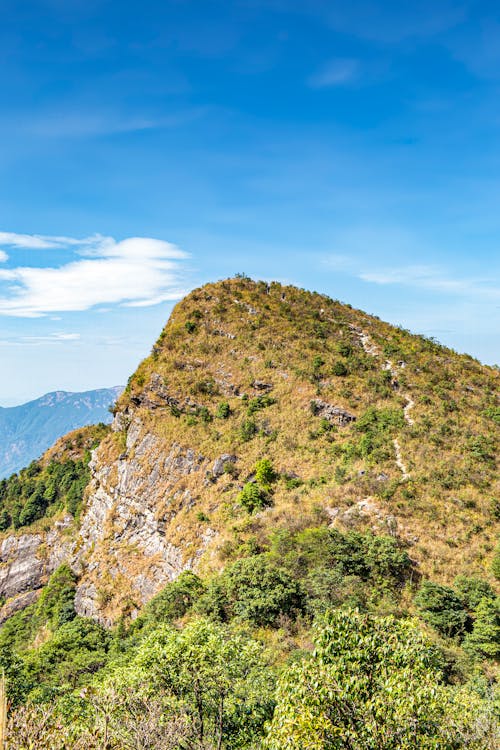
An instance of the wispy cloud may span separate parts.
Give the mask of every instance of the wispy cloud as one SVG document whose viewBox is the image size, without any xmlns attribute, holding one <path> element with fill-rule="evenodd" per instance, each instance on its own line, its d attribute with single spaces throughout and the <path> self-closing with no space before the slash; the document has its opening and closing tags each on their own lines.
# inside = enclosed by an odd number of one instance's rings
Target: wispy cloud
<svg viewBox="0 0 500 750">
<path fill-rule="evenodd" d="M 436 266 L 409 266 L 378 271 L 362 271 L 357 273 L 358 278 L 365 281 L 381 285 L 401 285 L 430 290 L 445 294 L 470 296 L 478 295 L 482 298 L 500 298 L 500 289 L 492 279 L 473 277 L 455 278 L 448 274 L 443 269 Z"/>
<path fill-rule="evenodd" d="M 132 116 L 118 112 L 96 112 L 81 110 L 72 111 L 50 112 L 43 115 L 26 125 L 26 130 L 35 135 L 48 138 L 79 138 L 115 135 L 160 129 L 177 127 L 199 118 L 206 112 L 205 108 L 200 107 L 171 113 L 170 115 L 156 116 Z"/>
<path fill-rule="evenodd" d="M 143 237 L 129 238 L 119 242 L 110 237 L 97 235 L 82 240 L 68 238 L 33 235 L 20 235 L 4 233 L 4 243 L 16 247 L 41 248 L 67 248 L 73 252 L 74 260 L 63 265 L 51 267 L 29 266 L 0 269 L 0 315 L 23 317 L 39 317 L 55 313 L 87 310 L 98 305 L 120 305 L 132 307 L 144 307 L 179 298 L 184 293 L 180 286 L 181 262 L 189 256 L 176 246 L 165 241 Z"/>
<path fill-rule="evenodd" d="M 6 262 L 8 259 L 8 255 L 4 251 L 0 250 L 0 262 Z"/>
<path fill-rule="evenodd" d="M 356 80 L 359 74 L 359 63 L 357 60 L 348 58 L 337 58 L 329 61 L 308 78 L 308 83 L 311 88 L 320 88 L 340 86 L 346 85 Z"/>
<path fill-rule="evenodd" d="M 81 337 L 80 333 L 60 332 L 55 332 L 44 335 L 22 336 L 9 337 L 0 339 L 0 346 L 23 346 L 30 345 L 34 346 L 54 343 L 55 344 L 80 341 Z"/>
<path fill-rule="evenodd" d="M 366 261 L 353 256 L 330 254 L 323 259 L 323 265 L 332 270 L 344 272 L 363 281 L 379 285 L 398 285 L 433 291 L 443 294 L 462 296 L 477 296 L 483 299 L 493 299 L 500 298 L 500 289 L 493 278 L 483 278 L 468 276 L 461 278 L 456 278 L 445 269 L 436 265 L 411 265 L 371 268 L 366 266 Z"/>
</svg>

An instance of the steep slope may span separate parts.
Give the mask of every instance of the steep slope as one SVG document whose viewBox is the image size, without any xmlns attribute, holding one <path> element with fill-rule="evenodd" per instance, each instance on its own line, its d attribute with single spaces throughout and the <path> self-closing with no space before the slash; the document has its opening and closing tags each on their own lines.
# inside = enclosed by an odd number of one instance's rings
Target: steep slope
<svg viewBox="0 0 500 750">
<path fill-rule="evenodd" d="M 72 430 L 91 424 L 102 422 L 107 423 L 111 421 L 108 409 L 124 389 L 119 386 L 78 393 L 59 391 L 47 394 L 35 400 L 19 406 L 0 409 L 0 479 L 18 471 L 40 456 L 60 437 Z"/>
<path fill-rule="evenodd" d="M 487 577 L 498 532 L 498 513 L 494 510 L 498 408 L 496 397 L 498 372 L 423 337 L 416 336 L 324 296 L 290 287 L 238 278 L 198 288 L 176 306 L 150 357 L 139 366 L 117 404 L 112 431 L 92 454 L 91 474 L 80 525 L 69 522 L 63 529 L 38 532 L 45 557 L 60 549 L 77 574 L 76 610 L 110 625 L 124 614 L 132 616 L 171 579 L 189 567 L 205 571 L 264 547 L 273 533 L 321 524 L 346 529 L 370 529 L 402 539 L 419 573 L 447 583 L 462 571 Z M 6 567 L 18 558 L 14 543 L 21 533 L 26 546 L 33 537 L 30 528 L 15 534 L 6 530 L 1 552 Z"/>
</svg>

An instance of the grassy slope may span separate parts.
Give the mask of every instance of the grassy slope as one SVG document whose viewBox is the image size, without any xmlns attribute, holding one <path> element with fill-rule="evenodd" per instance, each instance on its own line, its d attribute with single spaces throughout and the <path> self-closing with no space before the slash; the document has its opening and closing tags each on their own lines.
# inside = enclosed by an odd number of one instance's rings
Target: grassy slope
<svg viewBox="0 0 500 750">
<path fill-rule="evenodd" d="M 218 532 L 218 558 L 204 561 L 210 565 L 239 554 L 243 544 L 263 542 L 276 527 L 300 526 L 319 518 L 329 521 L 328 509 L 348 509 L 368 497 L 372 513 L 343 515 L 344 524 L 394 529 L 413 546 L 411 552 L 425 574 L 449 582 L 460 572 L 487 574 L 498 530 L 491 507 L 495 489 L 495 412 L 498 371 L 422 337 L 416 336 L 326 297 L 290 287 L 235 278 L 195 290 L 176 306 L 150 357 L 141 364 L 118 403 L 118 409 L 137 408 L 153 433 L 214 458 L 226 452 L 237 455 L 238 476 L 227 475 L 196 492 L 194 508 L 179 508 L 177 542 L 187 548 L 194 546 L 208 525 Z M 269 457 L 280 474 L 296 475 L 299 481 L 291 482 L 282 477 L 273 487 L 273 507 L 251 517 L 237 503 L 238 493 L 259 458 Z M 310 402 L 318 398 L 352 412 L 359 420 L 348 426 L 329 429 L 323 420 L 311 413 Z M 261 394 L 254 381 L 271 384 L 274 404 L 248 415 L 250 400 Z M 157 395 L 158 385 L 179 401 L 180 414 Z M 123 449 L 119 434 L 107 438 L 110 459 Z M 253 419 L 259 432 L 245 441 L 241 425 Z M 227 419 L 216 417 L 218 406 L 227 401 L 232 412 Z M 409 478 L 405 478 L 396 461 L 397 447 Z M 335 375 L 341 362 L 349 374 Z M 147 406 L 147 399 L 160 405 L 153 410 Z"/>
</svg>

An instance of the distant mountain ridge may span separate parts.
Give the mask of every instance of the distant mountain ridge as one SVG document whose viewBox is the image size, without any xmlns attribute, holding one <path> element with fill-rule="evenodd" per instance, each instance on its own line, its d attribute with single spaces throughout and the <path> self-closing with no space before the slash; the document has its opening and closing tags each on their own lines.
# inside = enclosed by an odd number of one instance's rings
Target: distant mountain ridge
<svg viewBox="0 0 500 750">
<path fill-rule="evenodd" d="M 6 408 L 0 407 L 0 479 L 6 477 L 19 470 L 41 455 L 46 450 L 60 437 L 72 430 L 91 424 L 100 422 L 109 423 L 112 417 L 108 409 L 116 400 L 123 390 L 122 386 L 110 387 L 78 393 L 62 391 L 55 391 L 22 405 Z"/>
</svg>

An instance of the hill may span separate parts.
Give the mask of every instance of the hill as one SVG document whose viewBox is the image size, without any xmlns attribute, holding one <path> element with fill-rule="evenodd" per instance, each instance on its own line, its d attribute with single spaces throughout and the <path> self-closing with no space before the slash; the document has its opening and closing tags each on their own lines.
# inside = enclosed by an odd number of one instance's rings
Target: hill
<svg viewBox="0 0 500 750">
<path fill-rule="evenodd" d="M 265 747 L 290 747 L 325 747 L 392 747 L 495 748 L 498 738 L 490 694 L 497 682 L 500 639 L 498 457 L 498 370 L 323 295 L 240 277 L 197 288 L 176 306 L 149 357 L 140 364 L 118 400 L 111 429 L 78 431 L 63 439 L 39 461 L 0 485 L 1 542 L 0 591 L 4 597 L 0 660 L 8 674 L 13 701 L 35 704 L 17 714 L 17 733 L 25 715 L 30 730 L 43 719 L 43 700 L 60 700 L 53 722 L 55 737 L 62 720 L 77 732 L 79 745 L 61 738 L 61 747 L 103 745 L 99 716 L 108 715 L 111 746 L 260 748 L 266 722 L 274 718 Z M 349 673 L 353 692 L 326 716 L 319 710 L 338 693 L 338 676 Z M 412 706 L 398 690 L 412 675 Z M 373 683 L 371 664 L 381 662 L 380 682 Z M 311 695 L 324 690 L 324 700 L 309 704 Z M 375 706 L 385 706 L 382 725 Z M 451 733 L 437 739 L 438 726 Z"/>
<path fill-rule="evenodd" d="M 0 479 L 18 471 L 40 456 L 60 437 L 73 430 L 83 426 L 100 422 L 107 423 L 111 421 L 109 409 L 123 390 L 120 386 L 79 393 L 59 391 L 49 393 L 37 399 L 16 407 L 0 408 Z"/>
</svg>

